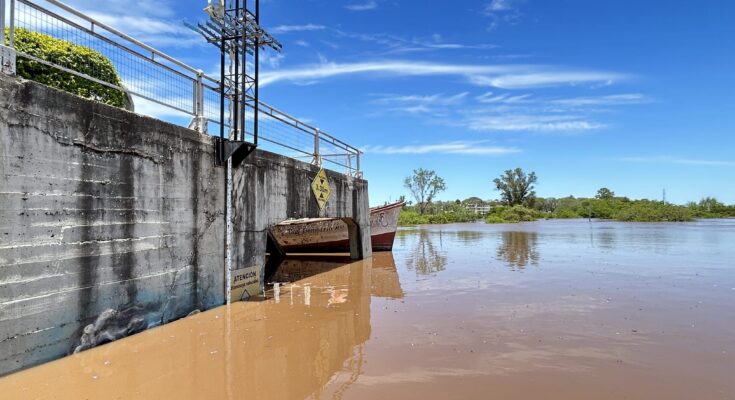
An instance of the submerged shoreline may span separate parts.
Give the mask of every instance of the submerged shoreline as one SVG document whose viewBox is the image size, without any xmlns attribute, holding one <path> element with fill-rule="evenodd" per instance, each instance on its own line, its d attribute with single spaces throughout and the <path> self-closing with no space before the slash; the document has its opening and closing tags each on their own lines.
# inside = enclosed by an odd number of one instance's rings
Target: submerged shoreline
<svg viewBox="0 0 735 400">
<path fill-rule="evenodd" d="M 688 207 L 676 205 L 646 204 L 635 203 L 631 206 L 613 211 L 608 210 L 592 212 L 591 208 L 587 215 L 581 215 L 577 212 L 544 212 L 534 209 L 518 205 L 513 207 L 499 206 L 492 208 L 485 216 L 457 209 L 442 212 L 421 214 L 412 209 L 403 209 L 399 219 L 399 226 L 471 222 L 483 221 L 491 224 L 498 223 L 510 223 L 527 222 L 541 220 L 556 220 L 591 219 L 624 222 L 685 222 L 698 220 L 735 218 L 729 210 L 715 213 L 699 211 Z"/>
<path fill-rule="evenodd" d="M 651 223 L 631 224 L 612 221 L 556 220 L 515 225 L 467 224 L 432 225 L 398 229 L 394 252 L 377 252 L 372 259 L 354 262 L 341 256 L 290 258 L 274 276 L 265 298 L 223 306 L 43 365 L 0 378 L 0 391 L 9 398 L 66 399 L 91 398 L 179 399 L 184 400 L 246 397 L 257 399 L 341 398 L 346 399 L 401 398 L 487 398 L 489 393 L 503 399 L 703 399 L 732 398 L 735 393 L 731 372 L 735 366 L 735 309 L 735 264 L 735 221 L 730 219 L 668 224 Z"/>
</svg>

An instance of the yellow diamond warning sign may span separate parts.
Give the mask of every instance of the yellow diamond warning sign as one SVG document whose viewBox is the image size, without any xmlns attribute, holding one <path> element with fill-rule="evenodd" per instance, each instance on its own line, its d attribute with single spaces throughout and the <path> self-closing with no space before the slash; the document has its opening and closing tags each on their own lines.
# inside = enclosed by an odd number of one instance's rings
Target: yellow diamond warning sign
<svg viewBox="0 0 735 400">
<path fill-rule="evenodd" d="M 328 179 L 324 170 L 325 169 L 320 169 L 320 170 L 312 182 L 311 186 L 317 202 L 321 210 L 323 210 L 326 204 L 329 199 L 331 190 Z"/>
</svg>

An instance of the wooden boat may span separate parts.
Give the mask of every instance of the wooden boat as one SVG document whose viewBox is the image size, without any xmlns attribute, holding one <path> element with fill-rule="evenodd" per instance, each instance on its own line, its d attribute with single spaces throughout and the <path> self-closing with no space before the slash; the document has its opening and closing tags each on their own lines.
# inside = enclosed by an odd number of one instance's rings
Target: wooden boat
<svg viewBox="0 0 735 400">
<path fill-rule="evenodd" d="M 347 226 L 340 218 L 304 218 L 285 221 L 271 228 L 271 232 L 284 251 L 288 253 L 340 252 L 349 252 L 349 239 Z M 400 212 L 405 202 L 397 202 L 395 203 L 370 209 L 371 239 L 373 251 L 391 251 L 392 249 Z"/>
</svg>

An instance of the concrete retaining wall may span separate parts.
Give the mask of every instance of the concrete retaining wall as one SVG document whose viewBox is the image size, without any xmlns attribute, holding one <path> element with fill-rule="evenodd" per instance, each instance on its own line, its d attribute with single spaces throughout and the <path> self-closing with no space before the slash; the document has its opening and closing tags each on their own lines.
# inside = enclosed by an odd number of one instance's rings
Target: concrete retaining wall
<svg viewBox="0 0 735 400">
<path fill-rule="evenodd" d="M 225 245 L 225 168 L 213 167 L 213 138 L 180 127 L 87 100 L 38 84 L 0 75 L 0 375 L 89 348 L 188 315 L 192 310 L 213 308 L 226 302 Z M 317 217 L 320 213 L 309 187 L 318 169 L 308 164 L 258 150 L 234 171 L 232 270 L 259 270 L 262 283 L 267 227 L 290 217 Z M 328 171 L 334 196 L 320 215 L 344 218 L 353 226 L 353 257 L 370 257 L 367 182 Z"/>
<path fill-rule="evenodd" d="M 30 82 L 23 82 L 2 76 L 0 80 L 0 289 L 0 374 L 81 349 L 184 316 L 195 309 L 206 309 L 223 303 L 224 170 L 212 168 L 212 139 L 189 130 L 85 100 Z M 84 326 L 94 326 L 82 339 Z"/>
<path fill-rule="evenodd" d="M 370 229 L 367 182 L 361 179 L 352 178 L 330 171 L 326 171 L 331 187 L 331 197 L 324 210 L 320 211 L 311 191 L 311 182 L 319 171 L 318 167 L 292 159 L 265 152 L 258 152 L 255 157 L 249 158 L 240 168 L 236 169 L 233 178 L 235 198 L 234 233 L 234 242 L 244 244 L 233 248 L 233 270 L 244 271 L 255 267 L 263 277 L 268 227 L 290 218 L 319 217 L 342 218 L 350 229 L 351 254 L 353 259 L 360 259 L 372 256 Z"/>
</svg>

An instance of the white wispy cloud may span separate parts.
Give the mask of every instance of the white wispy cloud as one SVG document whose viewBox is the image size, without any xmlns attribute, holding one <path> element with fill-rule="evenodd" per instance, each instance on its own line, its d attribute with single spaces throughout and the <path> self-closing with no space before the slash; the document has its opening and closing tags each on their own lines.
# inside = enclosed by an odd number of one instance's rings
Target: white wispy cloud
<svg viewBox="0 0 735 400">
<path fill-rule="evenodd" d="M 531 93 L 517 94 L 510 92 L 487 92 L 474 98 L 475 105 L 469 104 L 456 111 L 456 117 L 452 119 L 452 124 L 474 131 L 491 132 L 508 131 L 565 134 L 575 134 L 607 128 L 608 124 L 599 121 L 601 108 L 594 106 L 607 105 L 613 107 L 638 102 L 643 103 L 646 97 L 640 94 L 587 97 L 557 98 L 536 95 Z"/>
<path fill-rule="evenodd" d="M 490 31 L 497 29 L 501 24 L 510 24 L 512 25 L 516 23 L 520 20 L 521 14 L 517 6 L 516 7 L 517 0 L 490 0 L 485 6 L 483 10 L 484 15 L 490 18 L 490 24 L 487 29 Z"/>
<path fill-rule="evenodd" d="M 444 154 L 486 155 L 501 155 L 517 153 L 522 150 L 514 147 L 494 146 L 485 145 L 483 142 L 461 141 L 455 141 L 445 143 L 408 145 L 402 146 L 384 146 L 380 145 L 374 146 L 366 146 L 361 149 L 364 153 L 385 154 L 427 154 L 431 153 Z"/>
<path fill-rule="evenodd" d="M 310 24 L 296 25 L 278 25 L 268 30 L 274 34 L 286 34 L 296 32 L 314 31 L 318 31 L 326 29 L 325 25 L 321 25 L 309 23 Z"/>
<path fill-rule="evenodd" d="M 513 95 L 509 93 L 497 94 L 492 93 L 494 92 L 487 92 L 474 98 L 480 103 L 490 104 L 488 103 L 501 103 L 510 104 L 526 102 L 530 99 L 532 95 L 530 94 Z"/>
<path fill-rule="evenodd" d="M 609 105 L 615 105 L 638 104 L 645 103 L 649 101 L 648 97 L 642 94 L 635 93 L 633 94 L 621 94 L 590 97 L 578 97 L 552 100 L 552 103 L 560 105 L 575 106 L 586 106 Z"/>
<path fill-rule="evenodd" d="M 205 46 L 206 42 L 194 32 L 184 26 L 182 22 L 175 17 L 174 9 L 169 2 L 164 0 L 154 3 L 149 1 L 137 0 L 122 2 L 104 2 L 88 0 L 71 0 L 70 5 L 94 19 L 112 27 L 149 45 L 160 47 L 191 47 L 199 45 Z M 60 13 L 74 21 L 78 21 L 77 17 L 72 16 L 60 10 Z"/>
<path fill-rule="evenodd" d="M 294 82 L 307 81 L 312 82 L 338 76 L 349 75 L 368 74 L 390 76 L 423 76 L 452 75 L 464 77 L 472 84 L 483 86 L 494 86 L 507 89 L 543 87 L 567 85 L 601 83 L 607 84 L 627 79 L 626 75 L 620 73 L 577 70 L 561 70 L 544 66 L 526 65 L 468 65 L 395 60 L 342 63 L 327 62 L 266 72 L 261 74 L 260 86 L 286 81 Z"/>
<path fill-rule="evenodd" d="M 430 113 L 436 113 L 438 107 L 444 108 L 448 106 L 453 106 L 461 104 L 468 96 L 469 92 L 463 92 L 453 95 L 447 95 L 443 93 L 428 95 L 382 95 L 378 98 L 372 101 L 372 103 L 378 105 L 386 107 L 387 111 L 415 114 Z"/>
<path fill-rule="evenodd" d="M 263 52 L 262 56 L 261 61 L 266 64 L 272 69 L 279 68 L 281 63 L 286 57 L 283 53 L 267 52 Z"/>
<path fill-rule="evenodd" d="M 378 50 L 369 50 L 373 54 L 395 54 L 415 52 L 422 52 L 438 50 L 469 50 L 497 48 L 497 45 L 488 43 L 464 43 L 448 42 L 443 39 L 441 35 L 435 34 L 428 38 L 406 37 L 384 33 L 362 33 L 350 32 L 334 28 L 333 32 L 337 37 L 352 39 L 377 45 L 381 48 Z"/>
<path fill-rule="evenodd" d="M 486 12 L 491 12 L 506 11 L 512 9 L 511 5 L 512 1 L 508 0 L 492 0 L 487 4 L 485 8 Z"/>
<path fill-rule="evenodd" d="M 549 98 L 533 97 L 531 93 L 521 94 L 487 92 L 475 97 L 476 102 L 484 104 L 526 104 L 530 103 L 545 104 L 560 109 L 587 106 L 611 106 L 641 104 L 647 103 L 651 101 L 649 97 L 645 95 L 637 93 L 631 94 L 621 94 L 597 96 L 588 96 L 565 98 Z"/>
<path fill-rule="evenodd" d="M 405 61 L 377 61 L 373 62 L 343 63 L 325 62 L 318 64 L 266 72 L 261 74 L 260 85 L 263 86 L 282 81 L 319 80 L 344 75 L 367 74 L 382 74 L 394 76 L 418 76 L 441 75 L 463 75 L 467 76 L 475 74 L 507 72 L 508 67 L 498 66 L 474 66 L 428 63 Z"/>
<path fill-rule="evenodd" d="M 147 16 L 153 18 L 172 18 L 175 14 L 173 5 L 177 4 L 167 0 L 161 0 L 153 2 L 148 0 L 107 1 L 93 0 L 68 0 L 64 2 L 73 7 L 83 11 L 93 11 L 102 12 L 112 15 L 132 15 Z"/>
<path fill-rule="evenodd" d="M 499 75 L 501 76 L 472 76 L 471 81 L 475 84 L 482 86 L 488 86 L 505 89 L 518 89 L 548 87 L 558 86 L 562 85 L 597 84 L 609 85 L 615 82 L 623 80 L 627 78 L 625 75 L 613 72 L 597 71 L 569 70 L 551 70 L 526 73 Z"/>
<path fill-rule="evenodd" d="M 504 115 L 475 115 L 467 116 L 461 123 L 471 130 L 478 131 L 519 131 L 542 132 L 570 133 L 593 130 L 603 128 L 603 124 L 588 120 L 583 117 L 572 115 L 555 114 L 547 115 L 532 115 L 516 114 Z"/>
<path fill-rule="evenodd" d="M 720 166 L 735 167 L 735 160 L 721 160 L 699 159 L 687 158 L 664 155 L 656 155 L 653 156 L 618 157 L 614 160 L 625 162 L 640 163 L 674 164 L 707 166 Z"/>
<path fill-rule="evenodd" d="M 377 2 L 373 0 L 370 0 L 365 2 L 359 3 L 354 3 L 346 5 L 345 8 L 351 11 L 364 11 L 373 10 L 377 8 L 378 6 Z"/>
</svg>

